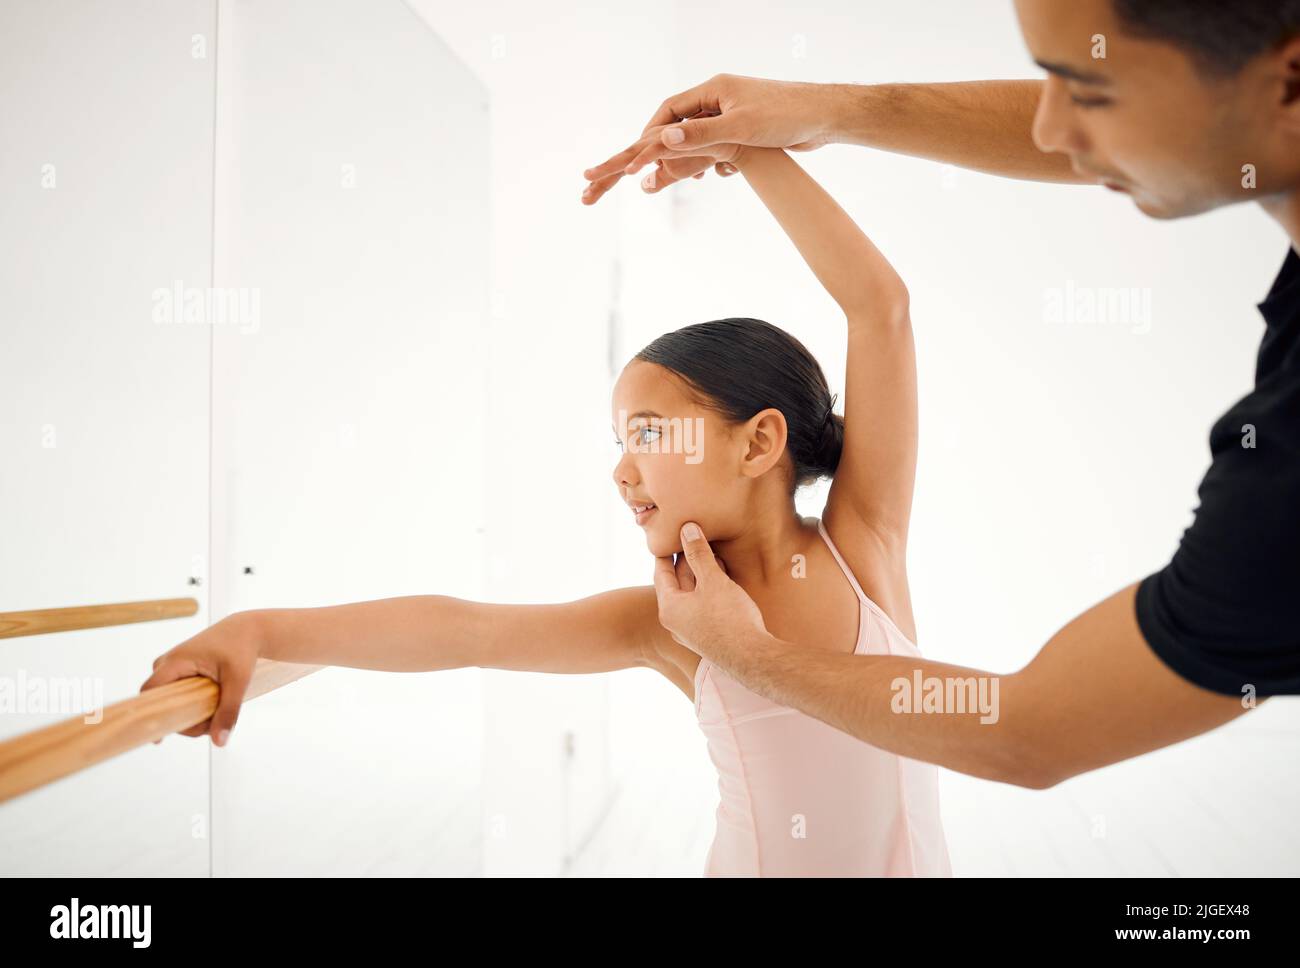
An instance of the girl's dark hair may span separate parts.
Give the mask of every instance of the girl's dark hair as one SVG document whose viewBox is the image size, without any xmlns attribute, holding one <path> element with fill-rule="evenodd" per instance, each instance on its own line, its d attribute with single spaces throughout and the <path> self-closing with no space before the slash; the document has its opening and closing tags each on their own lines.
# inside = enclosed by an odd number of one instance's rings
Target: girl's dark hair
<svg viewBox="0 0 1300 968">
<path fill-rule="evenodd" d="M 1257 56 L 1300 33 L 1300 0 L 1113 0 L 1113 7 L 1125 29 L 1138 37 L 1169 42 L 1191 54 L 1203 69 L 1218 75 L 1233 76 Z"/>
<path fill-rule="evenodd" d="M 699 403 L 734 423 L 742 423 L 768 407 L 781 411 L 787 423 L 787 446 L 794 468 L 791 490 L 835 474 L 843 447 L 844 419 L 831 411 L 837 397 L 831 395 L 822 368 L 802 343 L 775 325 L 754 318 L 726 318 L 687 326 L 660 336 L 637 354 L 635 359 L 660 365 L 680 377 L 699 398 Z"/>
</svg>

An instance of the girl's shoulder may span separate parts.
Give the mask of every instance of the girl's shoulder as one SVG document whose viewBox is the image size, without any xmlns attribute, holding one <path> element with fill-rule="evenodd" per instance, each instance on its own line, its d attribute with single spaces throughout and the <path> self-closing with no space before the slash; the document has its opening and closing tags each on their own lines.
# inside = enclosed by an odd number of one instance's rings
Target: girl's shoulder
<svg viewBox="0 0 1300 968">
<path fill-rule="evenodd" d="M 660 673 L 681 690 L 694 703 L 694 681 L 700 658 L 698 654 L 676 641 L 668 630 L 660 624 L 658 614 L 658 600 L 654 586 L 645 586 L 638 590 L 642 593 L 638 632 L 641 637 L 643 659 L 648 667 Z"/>
<path fill-rule="evenodd" d="M 887 616 L 911 642 L 917 641 L 906 567 L 906 547 L 882 535 L 847 509 L 828 506 L 820 519 L 804 519 L 820 524 L 826 535 L 830 549 L 858 587 L 859 591 Z"/>
</svg>

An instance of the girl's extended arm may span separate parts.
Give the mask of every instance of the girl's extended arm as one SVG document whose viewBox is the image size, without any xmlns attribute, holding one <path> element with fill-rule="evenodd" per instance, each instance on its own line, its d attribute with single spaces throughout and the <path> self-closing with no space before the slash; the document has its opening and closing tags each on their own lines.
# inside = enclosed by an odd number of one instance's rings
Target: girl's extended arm
<svg viewBox="0 0 1300 968">
<path fill-rule="evenodd" d="M 244 613 L 256 627 L 261 657 L 296 663 L 336 665 L 384 671 L 415 672 L 474 667 L 555 673 L 597 673 L 639 665 L 647 620 L 654 622 L 657 606 L 652 586 L 617 589 L 575 601 L 552 604 L 490 604 L 437 595 L 397 597 L 315 608 L 265 609 Z"/>
<path fill-rule="evenodd" d="M 848 332 L 847 371 L 845 385 L 845 437 L 842 455 L 829 495 L 825 514 L 828 530 L 836 520 L 847 535 L 863 527 L 902 569 L 914 485 L 917 443 L 917 414 L 915 358 L 906 287 L 891 265 L 843 209 L 782 149 L 742 148 L 733 161 L 846 316 Z"/>
<path fill-rule="evenodd" d="M 640 666 L 661 667 L 650 643 L 660 629 L 653 586 L 619 589 L 563 604 L 489 604 L 436 595 L 398 597 L 317 608 L 267 609 L 233 613 L 159 657 L 141 692 L 190 676 L 208 676 L 220 685 L 219 703 L 210 720 L 181 732 L 189 736 L 210 735 L 219 746 L 235 724 L 258 658 L 313 665 L 336 665 L 375 670 L 413 672 L 473 667 L 556 673 L 595 673 Z"/>
</svg>

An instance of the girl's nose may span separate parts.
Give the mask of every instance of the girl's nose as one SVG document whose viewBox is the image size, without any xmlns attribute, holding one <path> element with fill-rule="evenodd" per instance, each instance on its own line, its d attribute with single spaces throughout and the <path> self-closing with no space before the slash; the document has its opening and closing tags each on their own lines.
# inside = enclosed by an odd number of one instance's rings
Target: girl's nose
<svg viewBox="0 0 1300 968">
<path fill-rule="evenodd" d="M 612 477 L 620 492 L 632 488 L 636 481 L 635 467 L 630 459 L 630 455 L 625 453 L 617 463 L 613 471 Z"/>
</svg>

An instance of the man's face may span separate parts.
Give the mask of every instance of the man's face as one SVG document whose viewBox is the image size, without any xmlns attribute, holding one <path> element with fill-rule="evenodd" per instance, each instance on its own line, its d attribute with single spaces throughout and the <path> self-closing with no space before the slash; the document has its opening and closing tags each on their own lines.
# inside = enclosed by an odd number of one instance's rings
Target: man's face
<svg viewBox="0 0 1300 968">
<path fill-rule="evenodd" d="M 1220 78 L 1205 72 L 1185 51 L 1167 42 L 1134 38 L 1124 32 L 1109 0 L 1015 0 L 1018 18 L 1031 56 L 1049 73 L 1032 132 L 1039 149 L 1067 154 L 1077 172 L 1129 195 L 1143 212 L 1157 218 L 1174 218 L 1198 213 L 1232 202 L 1258 198 L 1271 172 L 1296 172 L 1272 113 L 1280 110 L 1281 89 L 1269 58 L 1260 58 L 1234 77 Z M 1245 165 L 1254 165 L 1260 182 L 1256 191 L 1242 187 Z"/>
</svg>

